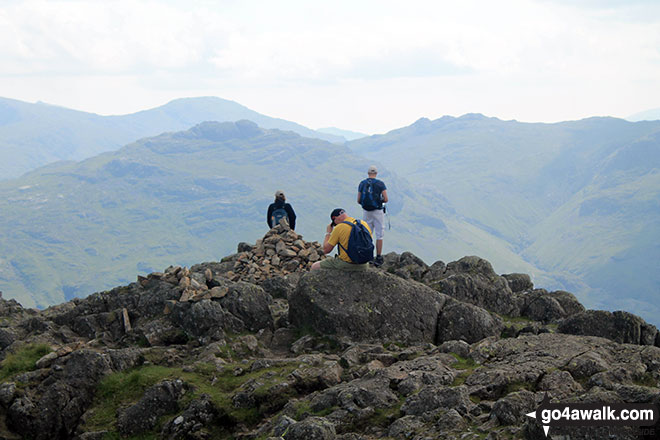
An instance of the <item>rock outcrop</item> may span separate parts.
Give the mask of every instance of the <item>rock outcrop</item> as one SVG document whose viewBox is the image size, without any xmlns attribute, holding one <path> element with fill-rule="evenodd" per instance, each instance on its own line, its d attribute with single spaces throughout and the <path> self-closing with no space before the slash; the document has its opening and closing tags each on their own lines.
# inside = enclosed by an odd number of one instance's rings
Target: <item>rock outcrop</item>
<svg viewBox="0 0 660 440">
<path fill-rule="evenodd" d="M 571 293 L 536 288 L 525 274 L 496 275 L 488 262 L 475 256 L 446 264 L 439 260 L 429 266 L 411 253 L 386 255 L 382 269 L 371 268 L 365 272 L 306 271 L 312 261 L 321 258 L 317 244 L 309 244 L 284 226 L 273 229 L 255 245 L 240 243 L 238 253 L 217 262 L 202 263 L 188 268 L 173 266 L 131 284 L 39 311 L 24 309 L 17 302 L 0 299 L 0 378 L 0 438 L 85 440 L 137 436 L 168 439 L 232 438 L 281 440 L 302 439 L 374 440 L 379 439 L 534 439 L 546 437 L 540 423 L 524 415 L 537 409 L 546 395 L 553 401 L 660 403 L 660 337 L 656 328 L 630 313 L 586 310 Z M 551 428 L 550 435 L 568 439 L 634 439 L 645 433 L 660 433 L 658 425 L 643 432 L 636 428 Z"/>
</svg>

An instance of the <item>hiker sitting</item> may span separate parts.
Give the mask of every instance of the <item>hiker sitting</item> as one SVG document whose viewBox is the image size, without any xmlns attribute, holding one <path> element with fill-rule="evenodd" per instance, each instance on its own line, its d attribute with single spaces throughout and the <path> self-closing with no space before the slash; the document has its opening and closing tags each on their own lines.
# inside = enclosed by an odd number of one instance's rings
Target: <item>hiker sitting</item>
<svg viewBox="0 0 660 440">
<path fill-rule="evenodd" d="M 333 210 L 330 216 L 332 221 L 327 227 L 323 243 L 323 251 L 326 255 L 331 253 L 337 244 L 339 247 L 339 253 L 337 257 L 333 258 L 327 258 L 313 264 L 310 270 L 315 270 L 320 268 L 350 271 L 367 270 L 369 261 L 373 259 L 373 244 L 371 236 L 371 231 L 365 222 L 348 216 L 346 212 L 340 208 Z M 352 243 L 353 247 L 349 251 L 349 240 L 355 227 L 358 221 L 363 228 L 357 231 L 367 233 L 363 238 L 367 246 L 362 245 L 359 250 L 355 247 L 361 245 L 361 243 Z M 350 252 L 355 258 L 359 258 L 366 261 L 358 262 L 354 262 L 349 256 Z M 362 253 L 362 247 L 366 247 L 367 251 Z"/>
<path fill-rule="evenodd" d="M 267 222 L 270 229 L 277 226 L 282 218 L 286 219 L 289 226 L 293 231 L 295 229 L 296 215 L 291 205 L 285 202 L 286 198 L 282 190 L 278 190 L 275 194 L 275 202 L 269 205 L 267 215 Z"/>
</svg>

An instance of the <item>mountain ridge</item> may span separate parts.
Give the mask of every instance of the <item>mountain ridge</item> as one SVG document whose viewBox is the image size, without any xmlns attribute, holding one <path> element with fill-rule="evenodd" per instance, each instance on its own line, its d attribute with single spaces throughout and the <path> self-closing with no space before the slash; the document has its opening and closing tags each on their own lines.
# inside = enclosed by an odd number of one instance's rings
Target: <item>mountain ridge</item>
<svg viewBox="0 0 660 440">
<path fill-rule="evenodd" d="M 296 123 L 259 114 L 235 102 L 214 97 L 176 99 L 162 106 L 126 115 L 103 116 L 48 104 L 33 104 L 0 97 L 0 167 L 0 179 L 17 177 L 26 172 L 51 162 L 62 160 L 81 160 L 104 152 L 116 150 L 127 143 L 164 132 L 178 131 L 207 120 L 232 121 L 250 119 L 267 128 L 279 128 L 295 131 L 303 135 L 343 143 L 345 139 L 334 135 L 317 132 Z"/>
</svg>

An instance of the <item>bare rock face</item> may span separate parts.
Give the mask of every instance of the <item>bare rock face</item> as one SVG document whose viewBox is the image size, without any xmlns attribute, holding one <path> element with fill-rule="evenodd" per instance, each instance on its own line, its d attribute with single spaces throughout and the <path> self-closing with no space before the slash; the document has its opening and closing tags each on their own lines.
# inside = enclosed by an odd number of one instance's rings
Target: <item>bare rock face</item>
<svg viewBox="0 0 660 440">
<path fill-rule="evenodd" d="M 294 326 L 302 328 L 311 328 L 321 333 L 348 337 L 355 341 L 377 341 L 434 342 L 436 335 L 437 321 L 439 313 L 448 298 L 422 284 L 405 280 L 381 271 L 371 270 L 360 272 L 349 272 L 321 270 L 303 275 L 296 289 L 289 299 L 289 319 Z"/>
</svg>

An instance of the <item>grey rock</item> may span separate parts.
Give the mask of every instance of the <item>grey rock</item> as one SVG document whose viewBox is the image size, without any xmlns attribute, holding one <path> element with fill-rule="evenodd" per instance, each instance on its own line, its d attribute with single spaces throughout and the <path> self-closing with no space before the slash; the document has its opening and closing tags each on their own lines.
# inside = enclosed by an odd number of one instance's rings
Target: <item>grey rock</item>
<svg viewBox="0 0 660 440">
<path fill-rule="evenodd" d="M 325 418 L 321 417 L 309 417 L 309 418 L 291 425 L 286 435 L 286 440 L 335 440 L 336 436 L 335 426 Z"/>
<path fill-rule="evenodd" d="M 455 387 L 432 386 L 424 388 L 418 393 L 407 398 L 401 408 L 402 414 L 421 416 L 426 413 L 434 411 L 441 408 L 448 409 L 456 409 L 461 415 L 466 415 L 474 405 L 469 398 L 468 387 L 463 385 Z"/>
<path fill-rule="evenodd" d="M 534 286 L 529 275 L 525 274 L 517 273 L 513 273 L 509 274 L 503 274 L 502 277 L 506 279 L 513 293 L 521 292 L 527 290 L 532 290 Z"/>
<path fill-rule="evenodd" d="M 164 415 L 173 413 L 178 410 L 178 399 L 185 393 L 183 381 L 177 380 L 175 381 L 164 381 L 149 388 L 145 392 L 142 398 L 135 404 L 122 411 L 117 420 L 117 428 L 122 435 L 134 435 L 145 432 L 152 429 L 156 424 L 159 417 Z"/>
<path fill-rule="evenodd" d="M 449 340 L 442 343 L 439 347 L 440 351 L 447 353 L 454 353 L 463 358 L 468 358 L 470 351 L 470 345 L 466 342 L 462 340 Z"/>
<path fill-rule="evenodd" d="M 3 350 L 12 344 L 16 339 L 15 335 L 10 330 L 2 328 L 0 328 L 0 350 Z"/>
<path fill-rule="evenodd" d="M 220 300 L 221 306 L 244 322 L 246 328 L 252 331 L 257 331 L 264 328 L 273 329 L 274 325 L 269 306 L 272 302 L 272 297 L 268 294 L 260 287 L 253 284 L 242 282 L 238 282 L 231 286 L 227 295 Z"/>
<path fill-rule="evenodd" d="M 570 372 L 566 371 L 556 370 L 544 375 L 538 385 L 538 390 L 548 392 L 549 397 L 562 400 L 576 393 L 583 391 L 582 386 L 576 382 Z"/>
<path fill-rule="evenodd" d="M 470 344 L 491 336 L 499 336 L 504 327 L 500 318 L 490 314 L 489 312 L 481 308 L 471 304 L 453 301 L 445 305 L 440 314 L 438 319 L 437 336 L 436 341 L 440 342 L 452 340 L 462 340 Z"/>
<path fill-rule="evenodd" d="M 578 301 L 573 294 L 563 291 L 548 292 L 544 289 L 537 289 L 516 294 L 515 297 L 519 307 L 521 316 L 529 317 L 529 318 L 546 323 L 553 322 L 584 312 L 584 308 Z"/>
<path fill-rule="evenodd" d="M 435 340 L 438 314 L 448 298 L 420 283 L 406 281 L 382 271 L 370 270 L 359 272 L 347 272 L 331 270 L 320 270 L 303 275 L 289 301 L 289 319 L 294 326 L 311 328 L 323 334 L 330 334 L 346 337 L 357 342 L 382 341 L 431 342 Z"/>
<path fill-rule="evenodd" d="M 534 393 L 526 390 L 511 393 L 497 401 L 493 406 L 491 417 L 496 417 L 500 424 L 505 425 L 516 425 L 520 424 L 525 420 L 526 414 L 535 410 L 538 406 L 536 402 Z"/>
<path fill-rule="evenodd" d="M 243 252 L 247 252 L 251 251 L 253 247 L 251 244 L 244 242 L 240 242 L 237 246 L 237 252 L 239 253 Z"/>
<path fill-rule="evenodd" d="M 232 319 L 231 314 L 226 311 L 219 302 L 206 299 L 195 303 L 187 302 L 179 302 L 175 304 L 169 316 L 173 324 L 180 327 L 190 335 L 194 337 L 203 337 L 221 341 L 224 337 L 223 329 L 228 328 L 232 330 L 242 330 L 242 322 L 236 323 L 237 319 Z"/>
<path fill-rule="evenodd" d="M 459 412 L 452 408 L 452 409 L 440 411 L 435 424 L 435 428 L 442 433 L 459 432 L 464 432 L 468 425 L 467 421 L 464 418 Z"/>
<path fill-rule="evenodd" d="M 444 276 L 446 269 L 446 264 L 442 261 L 437 261 L 432 264 L 424 274 L 422 278 L 422 282 L 428 285 L 433 284 L 441 280 Z"/>
<path fill-rule="evenodd" d="M 397 440 L 407 440 L 412 438 L 424 425 L 424 420 L 420 417 L 412 415 L 408 415 L 395 420 L 390 426 L 388 432 L 389 436 Z"/>
<path fill-rule="evenodd" d="M 276 276 L 274 277 L 268 278 L 263 281 L 259 284 L 265 292 L 269 294 L 274 298 L 278 298 L 287 299 L 290 294 L 295 288 L 295 283 L 291 282 L 293 281 L 287 277 Z"/>
<path fill-rule="evenodd" d="M 392 252 L 384 256 L 384 262 L 381 268 L 390 273 L 395 274 L 405 279 L 412 279 L 416 281 L 422 281 L 424 275 L 429 268 L 421 259 L 410 252 L 404 252 L 400 255 Z"/>
<path fill-rule="evenodd" d="M 203 438 L 204 434 L 212 430 L 214 425 L 218 423 L 219 412 L 212 403 L 210 396 L 205 394 L 196 399 L 194 399 L 183 412 L 182 414 L 174 418 L 163 427 L 161 434 L 163 438 L 174 440 L 176 439 Z"/>
<path fill-rule="evenodd" d="M 290 426 L 296 423 L 296 421 L 290 417 L 286 416 L 280 416 L 275 425 L 273 429 L 273 434 L 278 437 L 283 435 L 287 430 Z"/>
<path fill-rule="evenodd" d="M 67 437 L 71 437 L 82 415 L 92 402 L 97 384 L 104 375 L 111 371 L 110 361 L 106 356 L 87 350 L 78 350 L 65 357 L 59 359 L 53 370 L 59 370 L 56 376 L 35 376 L 35 380 L 43 379 L 36 387 L 28 389 L 24 396 L 15 399 L 7 411 L 6 421 L 9 428 L 16 432 L 20 432 L 26 437 L 38 440 L 52 439 L 52 432 L 58 432 Z"/>
<path fill-rule="evenodd" d="M 627 312 L 620 311 L 612 312 L 597 310 L 589 310 L 570 317 L 560 323 L 558 329 L 559 332 L 568 334 L 598 336 L 610 339 L 617 342 L 644 345 L 651 345 L 655 343 L 657 333 L 657 329 L 653 326 L 645 322 L 642 318 Z"/>
<path fill-rule="evenodd" d="M 6 382 L 0 385 L 0 403 L 4 408 L 8 408 L 11 404 L 13 400 L 16 395 L 16 387 L 15 383 L 11 382 Z"/>
<path fill-rule="evenodd" d="M 443 279 L 432 285 L 435 289 L 458 300 L 478 306 L 497 313 L 513 316 L 519 316 L 519 311 L 515 299 L 506 279 L 496 274 L 493 270 L 491 264 L 487 261 L 478 257 L 470 256 L 448 264 Z"/>
</svg>

